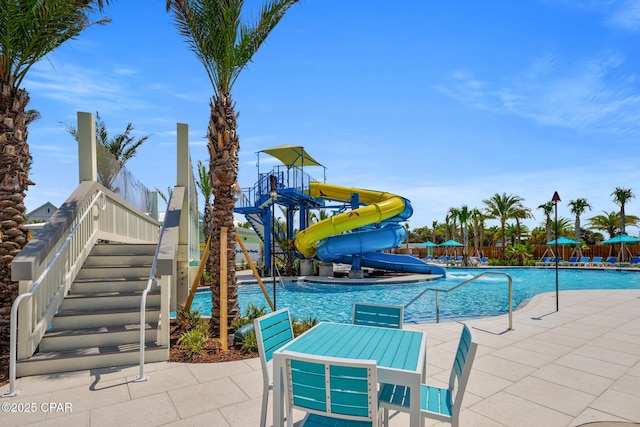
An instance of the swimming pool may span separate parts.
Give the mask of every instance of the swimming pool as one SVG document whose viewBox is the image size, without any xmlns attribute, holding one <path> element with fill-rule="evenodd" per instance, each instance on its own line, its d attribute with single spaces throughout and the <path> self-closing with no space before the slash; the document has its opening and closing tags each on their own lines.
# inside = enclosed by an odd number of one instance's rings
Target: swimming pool
<svg viewBox="0 0 640 427">
<path fill-rule="evenodd" d="M 353 301 L 385 304 L 405 305 L 417 296 L 426 288 L 448 289 L 485 271 L 497 271 L 509 274 L 513 281 L 513 300 L 514 308 L 526 300 L 538 294 L 555 291 L 555 269 L 534 269 L 530 268 L 494 269 L 488 270 L 475 268 L 471 269 L 447 269 L 447 278 L 429 282 L 385 285 L 367 285 L 321 284 L 300 282 L 277 286 L 277 308 L 289 308 L 293 317 L 300 319 L 314 317 L 321 321 L 350 322 Z M 508 281 L 506 277 L 496 276 L 486 276 L 448 294 L 439 293 L 440 322 L 498 315 L 508 313 Z M 563 269 L 559 273 L 559 290 L 612 289 L 640 289 L 640 272 L 628 271 Z M 427 292 L 405 310 L 405 323 L 435 323 L 435 292 Z M 239 284 L 238 289 L 238 298 L 241 311 L 251 302 L 259 306 L 268 306 L 258 284 Z M 210 315 L 211 299 L 209 291 L 198 291 L 191 307 L 196 308 L 204 315 Z M 268 293 L 273 298 L 271 285 L 267 285 Z"/>
</svg>

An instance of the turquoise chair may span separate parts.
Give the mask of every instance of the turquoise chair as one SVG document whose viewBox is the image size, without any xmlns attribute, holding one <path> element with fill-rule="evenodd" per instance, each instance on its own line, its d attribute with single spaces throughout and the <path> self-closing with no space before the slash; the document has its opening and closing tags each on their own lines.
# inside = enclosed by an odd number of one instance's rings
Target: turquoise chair
<svg viewBox="0 0 640 427">
<path fill-rule="evenodd" d="M 352 323 L 356 325 L 383 327 L 398 329 L 402 329 L 403 325 L 404 310 L 403 306 L 377 304 L 356 302 L 353 305 Z"/>
<path fill-rule="evenodd" d="M 464 325 L 450 375 L 448 388 L 445 389 L 424 384 L 421 387 L 421 413 L 423 417 L 451 423 L 453 427 L 459 426 L 459 417 L 462 401 L 477 349 L 477 337 L 471 329 Z M 384 412 L 384 425 L 388 427 L 388 409 L 406 412 L 409 412 L 409 391 L 407 387 L 389 384 L 382 384 L 379 399 L 380 405 Z"/>
<path fill-rule="evenodd" d="M 293 332 L 289 308 L 276 311 L 261 317 L 254 320 L 254 326 L 263 375 L 263 390 L 261 416 L 260 427 L 266 427 L 267 410 L 269 391 L 273 389 L 273 382 L 269 375 L 270 370 L 266 364 L 273 359 L 273 353 L 287 343 L 293 340 Z"/>
<path fill-rule="evenodd" d="M 379 423 L 379 413 L 377 383 L 376 362 L 372 360 L 347 359 L 305 355 L 291 352 L 284 355 L 285 377 L 285 386 L 289 411 L 287 418 L 289 427 L 293 425 L 292 409 L 296 409 L 306 412 L 307 416 L 296 426 L 315 427 L 377 427 Z"/>
</svg>

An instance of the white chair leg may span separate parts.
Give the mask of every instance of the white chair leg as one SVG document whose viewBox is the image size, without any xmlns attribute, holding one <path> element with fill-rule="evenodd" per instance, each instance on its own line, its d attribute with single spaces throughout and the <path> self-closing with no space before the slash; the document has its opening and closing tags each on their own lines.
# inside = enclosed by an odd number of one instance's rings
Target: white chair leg
<svg viewBox="0 0 640 427">
<path fill-rule="evenodd" d="M 261 412 L 261 416 L 260 427 L 266 427 L 267 410 L 268 402 L 269 390 L 268 388 L 263 390 L 262 405 Z"/>
<path fill-rule="evenodd" d="M 388 408 L 384 408 L 383 417 L 383 423 L 384 427 L 389 427 L 389 412 Z"/>
</svg>

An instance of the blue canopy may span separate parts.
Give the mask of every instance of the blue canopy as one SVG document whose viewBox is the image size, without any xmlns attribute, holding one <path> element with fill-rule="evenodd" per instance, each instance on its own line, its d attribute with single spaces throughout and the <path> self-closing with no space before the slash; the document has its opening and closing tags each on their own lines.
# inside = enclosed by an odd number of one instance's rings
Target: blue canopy
<svg viewBox="0 0 640 427">
<path fill-rule="evenodd" d="M 640 239 L 635 237 L 629 236 L 626 234 L 620 234 L 618 235 L 613 237 L 602 242 L 604 244 L 617 244 L 628 243 L 630 244 L 635 243 L 639 243 Z"/>
<path fill-rule="evenodd" d="M 562 236 L 557 239 L 557 243 L 559 245 L 578 245 L 576 244 L 580 243 L 573 239 L 566 237 Z M 548 244 L 546 245 L 554 245 L 556 244 L 556 240 L 555 239 L 546 243 Z"/>
</svg>

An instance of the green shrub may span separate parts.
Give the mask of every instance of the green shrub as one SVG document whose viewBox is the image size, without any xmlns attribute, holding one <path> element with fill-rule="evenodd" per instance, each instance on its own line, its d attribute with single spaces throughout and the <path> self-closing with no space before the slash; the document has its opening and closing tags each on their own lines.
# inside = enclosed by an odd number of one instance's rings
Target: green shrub
<svg viewBox="0 0 640 427">
<path fill-rule="evenodd" d="M 209 337 L 206 328 L 198 327 L 199 328 L 192 329 L 182 334 L 178 340 L 177 343 L 180 348 L 188 353 L 188 355 L 192 356 L 201 355 L 204 351 L 204 346 Z"/>
<path fill-rule="evenodd" d="M 256 337 L 255 331 L 251 331 L 242 336 L 242 345 L 241 349 L 246 352 L 257 352 L 258 350 L 257 338 Z"/>
<path fill-rule="evenodd" d="M 250 302 L 245 309 L 244 315 L 241 317 L 232 321 L 231 326 L 235 331 L 246 324 L 251 323 L 257 318 L 261 317 L 267 314 L 267 310 L 265 306 L 258 306 L 251 302 Z"/>
<path fill-rule="evenodd" d="M 201 322 L 201 315 L 198 309 L 191 309 L 187 311 L 180 307 L 177 312 L 177 319 L 181 329 L 186 331 L 196 328 Z"/>
<path fill-rule="evenodd" d="M 294 336 L 297 336 L 308 330 L 317 324 L 318 322 L 317 318 L 310 317 L 302 320 L 300 320 L 293 318 L 292 321 L 292 327 Z"/>
</svg>

